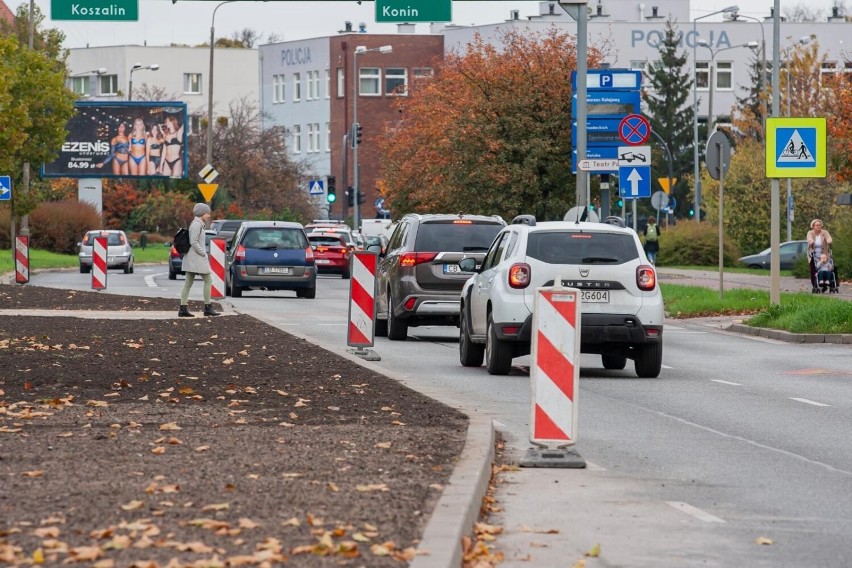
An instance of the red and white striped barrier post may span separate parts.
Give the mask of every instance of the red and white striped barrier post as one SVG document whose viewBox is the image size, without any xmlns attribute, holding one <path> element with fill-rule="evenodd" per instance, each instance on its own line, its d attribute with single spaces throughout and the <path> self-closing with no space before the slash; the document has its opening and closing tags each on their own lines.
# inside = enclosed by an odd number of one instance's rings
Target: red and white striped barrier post
<svg viewBox="0 0 852 568">
<path fill-rule="evenodd" d="M 28 236 L 15 236 L 15 282 L 21 284 L 25 284 L 29 282 L 29 261 Z"/>
<path fill-rule="evenodd" d="M 375 299 L 377 254 L 373 252 L 357 251 L 352 254 L 352 263 L 350 285 L 349 320 L 347 338 L 347 345 L 361 349 L 374 346 L 375 317 Z"/>
<path fill-rule="evenodd" d="M 577 443 L 577 405 L 579 386 L 580 352 L 581 295 L 578 289 L 558 287 L 537 288 L 534 303 L 530 373 L 531 387 L 531 428 L 530 441 L 537 447 L 528 452 L 526 462 L 522 460 L 521 465 L 537 467 L 585 467 L 585 462 L 574 452 L 558 451 Z"/>
<path fill-rule="evenodd" d="M 225 252 L 226 244 L 224 239 L 212 239 L 210 242 L 209 261 L 212 273 L 212 279 L 211 298 L 225 298 L 224 270 L 225 264 Z"/>
<path fill-rule="evenodd" d="M 93 245 L 92 270 L 91 288 L 95 290 L 102 290 L 107 288 L 107 254 L 108 250 L 107 241 L 107 237 L 95 237 Z"/>
</svg>

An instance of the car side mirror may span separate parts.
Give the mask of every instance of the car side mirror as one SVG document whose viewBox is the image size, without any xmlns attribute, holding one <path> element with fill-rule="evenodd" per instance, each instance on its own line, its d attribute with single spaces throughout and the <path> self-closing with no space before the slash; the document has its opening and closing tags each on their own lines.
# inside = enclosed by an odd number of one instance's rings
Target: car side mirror
<svg viewBox="0 0 852 568">
<path fill-rule="evenodd" d="M 459 261 L 458 264 L 461 270 L 465 272 L 476 272 L 476 266 L 477 262 L 476 258 L 466 257 Z"/>
</svg>

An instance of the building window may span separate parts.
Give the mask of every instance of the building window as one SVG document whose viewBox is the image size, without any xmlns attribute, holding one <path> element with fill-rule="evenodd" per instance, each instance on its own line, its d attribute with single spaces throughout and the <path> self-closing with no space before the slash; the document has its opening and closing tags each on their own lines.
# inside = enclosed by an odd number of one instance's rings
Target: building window
<svg viewBox="0 0 852 568">
<path fill-rule="evenodd" d="M 412 69 L 412 74 L 415 79 L 426 78 L 430 78 L 433 76 L 433 72 L 432 68 L 426 67 Z"/>
<path fill-rule="evenodd" d="M 300 154 L 302 150 L 301 137 L 301 129 L 300 125 L 293 125 L 293 154 Z"/>
<path fill-rule="evenodd" d="M 284 74 L 273 75 L 273 103 L 282 103 L 286 101 L 285 94 L 286 79 Z"/>
<path fill-rule="evenodd" d="M 325 72 L 325 98 L 328 99 L 330 98 L 330 70 L 326 69 Z"/>
<path fill-rule="evenodd" d="M 319 84 L 318 71 L 308 71 L 306 77 L 307 89 L 307 93 L 306 100 L 314 100 L 319 98 Z"/>
<path fill-rule="evenodd" d="M 301 100 L 301 73 L 293 73 L 293 101 L 295 102 Z"/>
<path fill-rule="evenodd" d="M 184 94 L 201 94 L 201 73 L 184 73 Z"/>
<path fill-rule="evenodd" d="M 73 77 L 71 80 L 71 90 L 76 94 L 84 96 L 88 96 L 90 93 L 90 77 L 86 76 L 81 77 Z"/>
<path fill-rule="evenodd" d="M 343 68 L 337 68 L 337 97 L 341 98 L 345 96 L 345 78 Z"/>
<path fill-rule="evenodd" d="M 852 73 L 852 61 L 847 61 L 843 63 L 839 63 L 835 61 L 827 61 L 822 63 L 820 71 L 820 80 L 822 84 L 824 78 L 831 80 L 836 80 L 845 77 L 849 77 L 849 74 Z"/>
<path fill-rule="evenodd" d="M 407 89 L 408 77 L 406 68 L 385 68 L 385 93 L 389 95 L 403 96 L 407 95 Z"/>
<path fill-rule="evenodd" d="M 381 94 L 380 88 L 381 74 L 380 68 L 372 68 L 364 67 L 360 69 L 359 80 L 359 94 L 362 96 L 376 96 Z"/>
<path fill-rule="evenodd" d="M 709 62 L 703 62 L 697 61 L 695 64 L 695 83 L 697 89 L 708 89 L 709 85 Z"/>
<path fill-rule="evenodd" d="M 325 151 L 330 153 L 331 149 L 330 145 L 331 135 L 331 129 L 330 122 L 326 122 L 326 138 Z"/>
<path fill-rule="evenodd" d="M 118 86 L 117 75 L 104 75 L 99 78 L 99 95 L 118 95 Z"/>
<path fill-rule="evenodd" d="M 716 78 L 715 85 L 717 89 L 727 90 L 731 90 L 733 85 L 732 70 L 732 62 L 728 61 L 721 61 L 716 64 L 715 76 Z"/>
<path fill-rule="evenodd" d="M 308 144 L 307 153 L 313 153 L 318 151 L 317 137 L 319 136 L 318 129 L 314 126 L 319 126 L 309 122 L 308 127 Z"/>
</svg>

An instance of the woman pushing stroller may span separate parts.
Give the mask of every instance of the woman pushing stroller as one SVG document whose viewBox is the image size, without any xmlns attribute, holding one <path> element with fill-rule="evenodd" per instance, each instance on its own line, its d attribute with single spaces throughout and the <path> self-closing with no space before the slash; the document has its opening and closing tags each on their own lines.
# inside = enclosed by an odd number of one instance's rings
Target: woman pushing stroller
<svg viewBox="0 0 852 568">
<path fill-rule="evenodd" d="M 823 222 L 819 219 L 814 219 L 810 225 L 811 229 L 807 234 L 808 253 L 810 260 L 810 269 L 813 293 L 823 292 L 828 288 L 832 293 L 837 292 L 837 279 L 836 270 L 833 264 L 831 253 L 832 238 L 828 231 L 823 228 Z"/>
</svg>

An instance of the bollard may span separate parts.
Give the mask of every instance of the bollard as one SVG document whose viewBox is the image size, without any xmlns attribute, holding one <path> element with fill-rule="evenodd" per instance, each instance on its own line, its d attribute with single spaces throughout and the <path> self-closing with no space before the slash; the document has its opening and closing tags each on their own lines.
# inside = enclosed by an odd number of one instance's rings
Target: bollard
<svg viewBox="0 0 852 568">
<path fill-rule="evenodd" d="M 379 356 L 365 348 L 374 346 L 375 320 L 375 299 L 377 254 L 373 252 L 357 251 L 352 254 L 352 261 L 350 284 L 350 291 L 349 314 L 347 332 L 347 345 L 357 348 L 351 352 L 368 360 L 380 360 Z"/>
<path fill-rule="evenodd" d="M 536 447 L 530 449 L 519 465 L 527 467 L 547 467 L 584 468 L 586 463 L 575 451 L 567 448 L 577 443 L 577 405 L 579 385 L 580 351 L 581 295 L 579 289 L 555 287 L 537 288 L 534 303 L 530 370 L 531 392 L 531 403 L 530 440 Z M 561 277 L 555 280 L 561 283 Z"/>
<path fill-rule="evenodd" d="M 95 290 L 104 290 L 107 286 L 107 273 L 108 267 L 107 263 L 108 241 L 107 237 L 95 237 L 93 245 L 92 270 L 91 287 Z"/>
<path fill-rule="evenodd" d="M 211 269 L 212 282 L 211 295 L 212 298 L 225 298 L 225 292 L 224 270 L 225 262 L 225 253 L 226 243 L 224 239 L 213 239 L 210 241 L 209 254 L 209 261 Z"/>
</svg>

